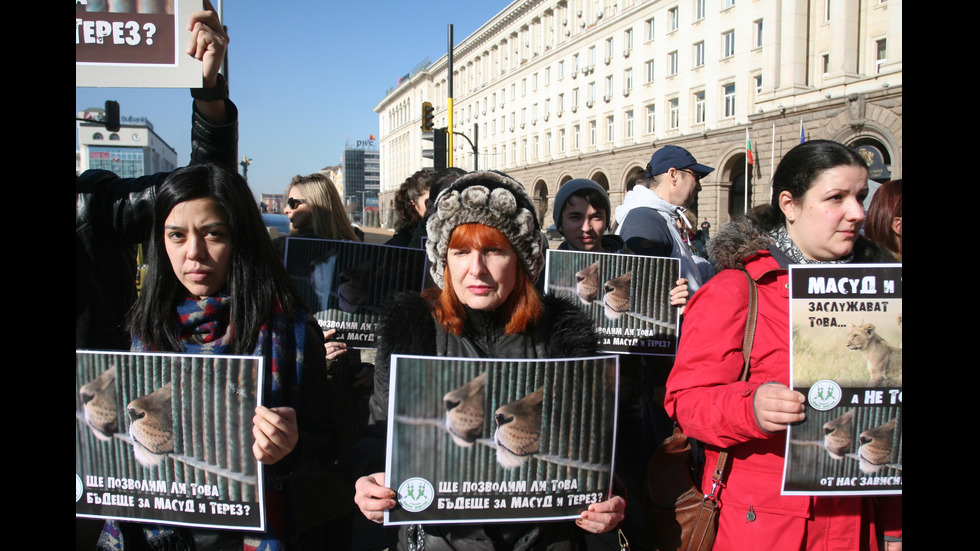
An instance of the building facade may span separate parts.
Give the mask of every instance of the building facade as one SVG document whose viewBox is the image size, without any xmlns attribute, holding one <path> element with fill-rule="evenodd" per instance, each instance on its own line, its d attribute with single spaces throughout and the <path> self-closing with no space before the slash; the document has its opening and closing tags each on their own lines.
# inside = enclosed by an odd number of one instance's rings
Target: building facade
<svg viewBox="0 0 980 551">
<path fill-rule="evenodd" d="M 121 117 L 120 129 L 116 132 L 108 132 L 102 123 L 76 122 L 79 147 L 76 166 L 77 173 L 90 169 L 103 169 L 111 171 L 122 177 L 136 177 L 154 173 L 175 170 L 179 164 L 176 151 L 154 132 L 152 123 L 144 117 Z M 98 119 L 104 110 L 97 108 L 78 113 L 78 118 Z"/>
<path fill-rule="evenodd" d="M 608 190 L 615 208 L 658 147 L 671 143 L 689 149 L 700 162 L 717 168 L 704 181 L 696 209 L 699 218 L 718 224 L 745 210 L 746 182 L 750 206 L 769 201 L 769 177 L 783 154 L 804 139 L 833 139 L 857 148 L 872 162 L 872 178 L 882 181 L 902 176 L 902 1 L 894 0 L 516 0 L 454 48 L 452 119 L 454 132 L 479 136 L 476 156 L 466 139 L 454 139 L 453 164 L 459 167 L 501 170 L 521 181 L 536 200 L 542 222 L 551 220 L 550 203 L 560 185 L 575 177 L 590 177 Z M 434 104 L 436 127 L 448 126 L 448 60 L 446 55 L 402 80 L 374 108 L 379 114 L 382 194 L 388 198 L 406 177 L 432 162 L 422 158 L 421 119 L 422 101 Z M 755 163 L 746 171 L 746 138 L 750 139 Z"/>
<path fill-rule="evenodd" d="M 379 212 L 380 166 L 379 150 L 367 147 L 361 148 L 354 148 L 346 147 L 343 152 L 341 167 L 343 182 L 342 190 L 345 204 L 354 222 L 378 226 Z"/>
</svg>

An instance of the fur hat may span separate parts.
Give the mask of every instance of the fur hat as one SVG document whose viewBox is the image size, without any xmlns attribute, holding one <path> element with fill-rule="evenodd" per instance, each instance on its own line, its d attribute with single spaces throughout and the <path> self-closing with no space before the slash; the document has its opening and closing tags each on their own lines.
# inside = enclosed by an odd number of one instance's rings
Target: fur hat
<svg viewBox="0 0 980 551">
<path fill-rule="evenodd" d="M 543 269 L 545 244 L 531 199 L 521 184 L 503 173 L 491 171 L 469 173 L 461 177 L 439 193 L 435 203 L 435 211 L 429 219 L 426 226 L 428 239 L 426 245 L 432 278 L 440 288 L 444 288 L 443 276 L 445 271 L 448 245 L 453 230 L 461 224 L 478 223 L 498 229 L 505 235 L 532 281 L 535 282 Z"/>
</svg>

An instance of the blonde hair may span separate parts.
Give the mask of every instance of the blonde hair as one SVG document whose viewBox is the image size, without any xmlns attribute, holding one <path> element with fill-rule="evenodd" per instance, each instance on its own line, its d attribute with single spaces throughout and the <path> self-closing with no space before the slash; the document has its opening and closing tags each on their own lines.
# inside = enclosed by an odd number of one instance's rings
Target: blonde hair
<svg viewBox="0 0 980 551">
<path fill-rule="evenodd" d="M 323 174 L 315 173 L 308 176 L 295 176 L 286 190 L 286 196 L 295 187 L 307 200 L 307 204 L 312 210 L 311 216 L 313 233 L 322 238 L 328 239 L 357 241 L 358 239 L 350 222 L 339 193 L 331 180 Z"/>
</svg>

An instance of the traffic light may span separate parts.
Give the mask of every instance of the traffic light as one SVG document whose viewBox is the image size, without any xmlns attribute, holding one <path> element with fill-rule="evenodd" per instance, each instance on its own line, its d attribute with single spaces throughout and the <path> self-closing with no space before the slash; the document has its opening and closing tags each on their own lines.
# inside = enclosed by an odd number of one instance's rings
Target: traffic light
<svg viewBox="0 0 980 551">
<path fill-rule="evenodd" d="M 423 102 L 422 128 L 423 132 L 429 132 L 433 131 L 434 124 L 433 120 L 434 116 L 434 108 L 430 102 Z"/>
<path fill-rule="evenodd" d="M 441 128 L 430 131 L 423 132 L 422 137 L 423 141 L 432 141 L 433 144 L 432 149 L 423 149 L 423 157 L 433 159 L 433 169 L 440 170 L 447 167 L 447 142 L 446 135 L 447 129 Z"/>
<path fill-rule="evenodd" d="M 105 115 L 104 122 L 106 130 L 110 132 L 118 132 L 120 128 L 120 109 L 118 101 L 109 100 L 105 100 Z"/>
</svg>

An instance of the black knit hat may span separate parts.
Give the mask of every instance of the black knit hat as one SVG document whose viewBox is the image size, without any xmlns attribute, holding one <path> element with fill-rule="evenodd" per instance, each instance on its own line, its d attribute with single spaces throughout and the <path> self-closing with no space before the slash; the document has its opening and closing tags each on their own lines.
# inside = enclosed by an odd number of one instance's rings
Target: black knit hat
<svg viewBox="0 0 980 551">
<path fill-rule="evenodd" d="M 562 185 L 556 193 L 553 210 L 553 218 L 556 226 L 560 226 L 561 215 L 565 204 L 572 195 L 577 192 L 586 189 L 592 189 L 599 192 L 604 200 L 604 204 L 600 206 L 605 210 L 605 214 L 607 221 L 611 214 L 611 209 L 610 204 L 606 190 L 593 180 L 582 178 L 578 178 L 569 181 Z"/>
</svg>

